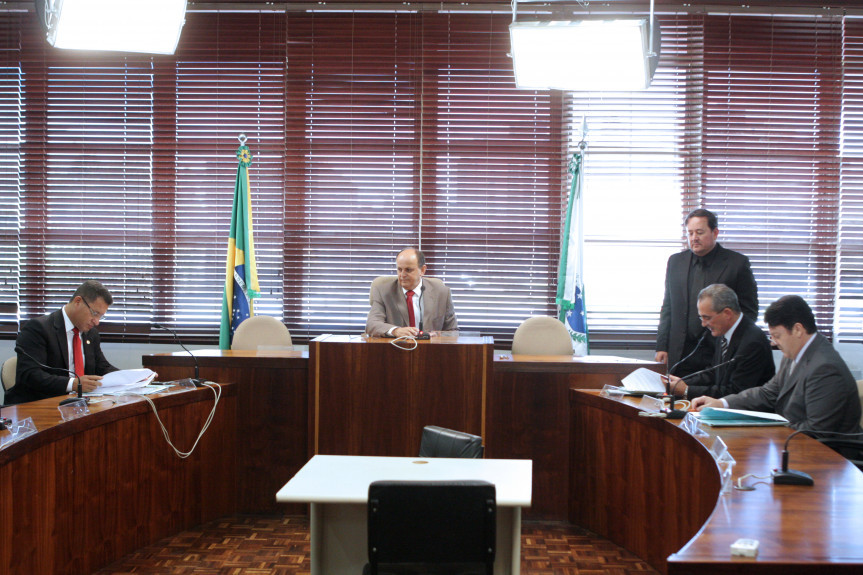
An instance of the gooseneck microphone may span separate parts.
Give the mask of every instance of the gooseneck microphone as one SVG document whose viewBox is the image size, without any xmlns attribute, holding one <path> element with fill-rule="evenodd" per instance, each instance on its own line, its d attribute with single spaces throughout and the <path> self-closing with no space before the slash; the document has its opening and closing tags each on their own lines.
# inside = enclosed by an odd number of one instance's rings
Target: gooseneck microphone
<svg viewBox="0 0 863 575">
<path fill-rule="evenodd" d="M 805 472 L 789 469 L 789 452 L 788 448 L 790 440 L 797 435 L 801 433 L 809 433 L 842 437 L 860 437 L 863 433 L 859 432 L 850 433 L 846 432 L 821 431 L 802 429 L 794 432 L 788 436 L 783 447 L 782 456 L 781 468 L 773 470 L 772 476 L 775 484 L 794 485 L 805 485 L 810 486 L 814 485 L 814 481 L 812 477 Z M 858 448 L 855 444 L 853 447 Z"/>
<path fill-rule="evenodd" d="M 671 368 L 667 370 L 667 375 L 671 375 L 676 368 L 680 365 L 687 360 L 692 357 L 699 348 L 705 339 L 705 338 L 709 332 L 709 329 L 705 327 L 701 336 L 692 351 L 686 356 L 674 364 Z"/>
<path fill-rule="evenodd" d="M 684 381 L 692 377 L 706 373 L 708 373 L 721 367 L 726 366 L 735 362 L 739 358 L 733 357 L 730 359 L 710 367 L 701 370 L 687 375 L 679 378 L 680 381 Z"/>
<path fill-rule="evenodd" d="M 425 288 L 424 283 L 420 288 L 420 295 L 418 299 L 419 319 L 418 325 L 419 333 L 414 339 L 428 339 L 431 337 L 423 332 L 423 316 L 424 312 L 423 305 L 423 299 Z"/>
<path fill-rule="evenodd" d="M 709 331 L 707 328 L 704 328 L 702 335 L 691 352 L 685 357 L 673 365 L 667 372 L 665 380 L 666 386 L 665 396 L 669 399 L 670 403 L 668 408 L 664 411 L 665 415 L 665 419 L 670 419 L 675 420 L 684 418 L 686 414 L 686 410 L 678 410 L 674 408 L 675 400 L 670 384 L 670 380 L 669 375 L 682 363 L 694 355 L 704 340 Z"/>
<path fill-rule="evenodd" d="M 44 364 L 25 351 L 20 346 L 16 346 L 14 351 L 25 356 L 44 369 L 58 371 L 68 374 L 77 380 L 77 397 L 73 398 L 68 398 L 61 401 L 58 405 L 65 405 L 82 399 L 88 402 L 88 398 L 83 398 L 83 390 L 80 376 L 79 376 L 73 371 L 60 367 L 55 367 Z"/>
<path fill-rule="evenodd" d="M 809 430 L 797 430 L 788 436 L 783 447 L 781 469 L 777 470 L 773 470 L 773 478 L 774 484 L 793 485 L 806 485 L 810 486 L 814 485 L 814 481 L 812 477 L 805 472 L 789 469 L 789 453 L 788 448 L 789 442 L 794 436 Z"/>
<path fill-rule="evenodd" d="M 194 377 L 192 381 L 196 387 L 200 387 L 203 383 L 199 376 L 199 365 L 196 356 L 183 344 L 178 335 L 174 330 L 164 325 L 157 323 L 152 323 L 153 327 L 170 332 L 174 336 L 175 340 L 192 358 L 194 362 Z"/>
</svg>

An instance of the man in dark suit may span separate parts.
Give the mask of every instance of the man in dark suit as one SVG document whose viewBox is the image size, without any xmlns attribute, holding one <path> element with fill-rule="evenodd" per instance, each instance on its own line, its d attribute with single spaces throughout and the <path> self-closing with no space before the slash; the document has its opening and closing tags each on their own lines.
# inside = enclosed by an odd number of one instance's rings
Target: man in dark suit
<svg viewBox="0 0 863 575">
<path fill-rule="evenodd" d="M 726 249 L 716 242 L 719 233 L 717 217 L 711 211 L 699 209 L 690 213 L 685 220 L 689 246 L 688 250 L 672 255 L 667 262 L 665 290 L 657 336 L 655 360 L 664 363 L 673 370 L 674 375 L 682 376 L 693 373 L 710 365 L 714 350 L 712 338 L 706 337 L 696 307 L 698 293 L 707 285 L 721 283 L 734 290 L 738 298 L 743 314 L 755 322 L 758 314 L 757 286 L 747 257 L 737 252 Z"/>
<path fill-rule="evenodd" d="M 88 280 L 77 289 L 69 302 L 62 308 L 50 314 L 31 320 L 24 324 L 16 341 L 16 348 L 20 348 L 17 365 L 16 384 L 5 396 L 6 403 L 17 404 L 65 394 L 77 386 L 77 380 L 63 370 L 68 370 L 80 375 L 83 391 L 90 392 L 100 386 L 101 375 L 118 370 L 107 361 L 101 350 L 99 334 L 96 328 L 113 301 L 111 294 L 102 284 L 94 280 Z M 49 370 L 41 367 L 38 363 L 61 369 Z"/>
<path fill-rule="evenodd" d="M 408 248 L 401 251 L 396 258 L 396 263 L 398 275 L 396 279 L 382 284 L 373 284 L 371 291 L 371 308 L 367 318 L 366 333 L 372 336 L 418 336 L 421 330 L 425 332 L 458 330 L 450 289 L 439 280 L 423 277 L 426 271 L 425 255 L 419 250 L 414 248 Z"/>
<path fill-rule="evenodd" d="M 669 376 L 672 392 L 690 399 L 701 396 L 721 397 L 763 384 L 775 375 L 775 366 L 769 341 L 762 330 L 751 320 L 743 315 L 736 294 L 728 287 L 722 284 L 712 284 L 699 292 L 697 307 L 702 324 L 718 341 L 711 366 L 720 366 L 711 371 L 682 379 L 675 376 Z M 721 366 L 729 360 L 733 363 Z"/>
<path fill-rule="evenodd" d="M 860 432 L 861 407 L 856 383 L 847 366 L 828 340 L 817 332 L 813 313 L 807 303 L 799 296 L 784 296 L 769 306 L 764 315 L 771 338 L 784 357 L 775 376 L 766 384 L 718 399 L 706 396 L 694 399 L 691 406 L 698 410 L 708 407 L 726 407 L 734 409 L 774 412 L 786 418 L 794 429 L 812 431 L 815 437 L 821 431 L 853 433 Z"/>
</svg>

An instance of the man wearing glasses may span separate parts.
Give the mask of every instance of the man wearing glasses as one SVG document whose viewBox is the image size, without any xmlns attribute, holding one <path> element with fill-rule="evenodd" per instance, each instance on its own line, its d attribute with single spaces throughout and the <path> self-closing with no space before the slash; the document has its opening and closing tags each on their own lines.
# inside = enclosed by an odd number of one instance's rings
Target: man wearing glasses
<svg viewBox="0 0 863 575">
<path fill-rule="evenodd" d="M 72 372 L 80 377 L 83 391 L 91 392 L 101 385 L 102 375 L 118 370 L 106 360 L 101 350 L 99 333 L 96 328 L 113 302 L 110 292 L 98 281 L 88 279 L 76 290 L 69 303 L 53 313 L 31 320 L 24 324 L 16 340 L 16 350 L 19 350 L 15 386 L 5 395 L 5 404 L 17 404 L 66 394 L 77 386 L 76 379 L 68 372 Z"/>
<path fill-rule="evenodd" d="M 711 284 L 699 292 L 697 303 L 697 308 L 702 326 L 708 329 L 716 341 L 712 370 L 682 379 L 674 376 L 668 377 L 673 394 L 690 399 L 701 396 L 722 397 L 764 384 L 774 376 L 775 366 L 769 342 L 763 331 L 750 319 L 743 314 L 736 293 L 725 284 Z"/>
</svg>

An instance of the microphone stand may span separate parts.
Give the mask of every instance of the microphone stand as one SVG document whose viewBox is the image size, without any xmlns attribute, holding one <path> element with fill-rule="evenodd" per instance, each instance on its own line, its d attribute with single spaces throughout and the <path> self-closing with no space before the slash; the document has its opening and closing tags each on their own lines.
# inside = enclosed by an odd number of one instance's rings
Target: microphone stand
<svg viewBox="0 0 863 575">
<path fill-rule="evenodd" d="M 203 382 L 199 377 L 199 365 L 196 357 L 182 342 L 174 330 L 164 325 L 154 322 L 153 327 L 170 332 L 174 337 L 176 341 L 192 358 L 194 362 L 194 378 L 191 380 L 196 387 L 202 387 Z"/>
<path fill-rule="evenodd" d="M 810 486 L 814 485 L 814 481 L 812 477 L 805 472 L 789 469 L 789 453 L 788 449 L 789 441 L 795 436 L 807 430 L 798 430 L 788 436 L 785 442 L 782 454 L 782 464 L 780 470 L 773 470 L 773 480 L 775 485 L 805 485 Z"/>
<path fill-rule="evenodd" d="M 670 386 L 670 373 L 682 363 L 694 355 L 704 340 L 708 332 L 706 327 L 693 350 L 685 357 L 674 364 L 671 368 L 667 370 L 665 381 L 666 386 L 666 390 L 664 398 L 668 398 L 669 402 L 669 406 L 664 411 L 665 415 L 665 419 L 670 419 L 675 420 L 684 418 L 686 414 L 686 410 L 679 410 L 675 409 L 675 397 Z"/>
<path fill-rule="evenodd" d="M 61 401 L 59 405 L 65 405 L 79 400 L 83 400 L 89 404 L 89 398 L 83 397 L 83 390 L 80 376 L 79 376 L 73 371 L 63 368 L 50 366 L 41 362 L 25 351 L 19 346 L 15 346 L 15 352 L 22 354 L 44 369 L 59 371 L 70 375 L 77 380 L 77 397 L 73 398 L 68 398 Z"/>
<path fill-rule="evenodd" d="M 425 289 L 425 285 L 421 285 L 419 300 L 418 302 L 419 314 L 420 315 L 418 324 L 419 332 L 415 338 L 415 339 L 420 340 L 425 340 L 430 339 L 430 335 L 423 332 L 423 307 L 422 302 L 424 294 Z"/>
</svg>

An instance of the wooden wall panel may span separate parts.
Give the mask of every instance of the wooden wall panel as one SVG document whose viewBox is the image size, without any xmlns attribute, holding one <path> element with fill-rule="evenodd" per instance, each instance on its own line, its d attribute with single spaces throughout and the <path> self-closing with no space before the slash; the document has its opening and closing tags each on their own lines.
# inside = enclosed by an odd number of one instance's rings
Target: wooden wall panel
<svg viewBox="0 0 863 575">
<path fill-rule="evenodd" d="M 192 455 L 184 460 L 176 456 L 164 440 L 155 417 L 144 401 L 121 405 L 93 404 L 90 415 L 71 422 L 60 422 L 57 408 L 59 397 L 5 409 L 5 414 L 16 419 L 32 416 L 40 432 L 0 451 L 0 498 L 3 508 L 0 529 L 0 572 L 7 574 L 87 574 L 159 539 L 210 520 L 236 512 L 236 470 L 230 468 L 217 475 L 212 472 L 236 456 L 233 434 L 236 424 L 236 390 L 227 385 L 212 422 Z M 156 398 L 159 413 L 175 444 L 188 451 L 213 405 L 211 391 L 202 389 Z"/>
<path fill-rule="evenodd" d="M 480 435 L 484 433 L 485 400 L 491 378 L 493 345 L 490 338 L 452 338 L 422 342 L 412 351 L 395 348 L 387 339 L 369 340 L 339 336 L 322 336 L 310 344 L 310 386 L 312 390 L 309 406 L 310 414 L 310 453 L 349 455 L 410 456 L 418 454 L 422 426 L 437 425 Z"/>
<path fill-rule="evenodd" d="M 306 352 L 269 351 L 260 355 L 255 352 L 239 351 L 197 350 L 195 354 L 198 360 L 201 377 L 212 381 L 237 383 L 238 419 L 237 435 L 233 438 L 238 456 L 237 465 L 239 510 L 245 513 L 305 513 L 305 506 L 276 504 L 275 493 L 308 461 L 308 373 Z M 193 376 L 194 363 L 187 353 L 143 356 L 143 365 L 158 372 L 161 380 L 170 380 Z"/>
</svg>

